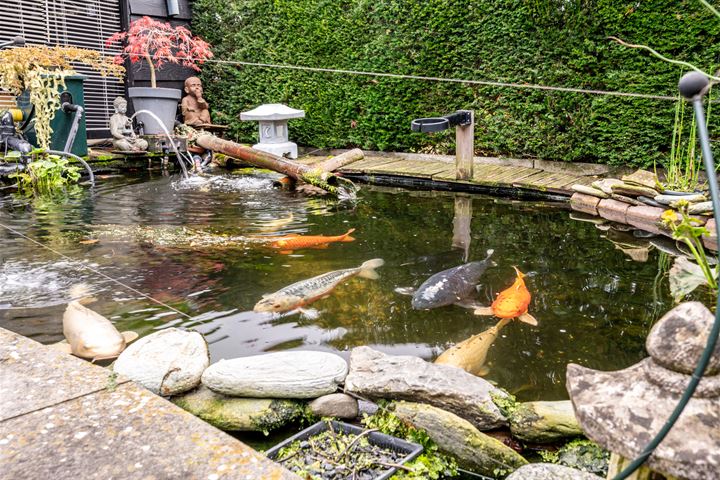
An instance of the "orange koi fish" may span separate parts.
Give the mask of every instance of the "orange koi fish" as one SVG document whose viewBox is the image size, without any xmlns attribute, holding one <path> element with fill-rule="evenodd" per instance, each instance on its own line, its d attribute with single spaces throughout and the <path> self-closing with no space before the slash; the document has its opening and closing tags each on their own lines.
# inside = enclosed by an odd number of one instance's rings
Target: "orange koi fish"
<svg viewBox="0 0 720 480">
<path fill-rule="evenodd" d="M 477 315 L 493 315 L 502 319 L 511 319 L 516 318 L 525 323 L 536 326 L 538 323 L 536 319 L 528 313 L 528 309 L 531 299 L 531 295 L 527 288 L 523 279 L 526 276 L 514 266 L 517 276 L 512 286 L 502 291 L 495 300 L 490 307 L 480 307 L 473 312 Z"/>
<path fill-rule="evenodd" d="M 281 237 L 273 238 L 270 244 L 271 248 L 281 249 L 280 254 L 289 254 L 298 249 L 309 248 L 327 248 L 330 243 L 339 242 L 351 242 L 356 239 L 349 235 L 356 230 L 353 228 L 343 235 L 335 236 L 325 236 L 321 235 L 313 236 L 305 236 L 296 234 L 292 234 Z"/>
</svg>

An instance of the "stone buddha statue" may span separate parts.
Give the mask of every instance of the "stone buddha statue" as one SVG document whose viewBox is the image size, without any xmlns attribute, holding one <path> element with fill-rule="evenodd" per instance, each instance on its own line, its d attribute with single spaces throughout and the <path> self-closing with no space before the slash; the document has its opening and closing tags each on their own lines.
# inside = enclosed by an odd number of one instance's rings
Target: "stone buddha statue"
<svg viewBox="0 0 720 480">
<path fill-rule="evenodd" d="M 127 102 L 124 98 L 119 96 L 114 99 L 113 104 L 115 112 L 110 119 L 110 132 L 113 138 L 112 142 L 116 150 L 128 152 L 133 151 L 146 151 L 148 147 L 148 142 L 137 136 L 133 129 L 132 120 L 125 115 L 127 111 Z"/>
<path fill-rule="evenodd" d="M 186 95 L 181 102 L 181 109 L 185 125 L 195 126 L 212 123 L 209 110 L 209 106 L 203 97 L 203 89 L 201 80 L 196 77 L 190 77 L 185 80 L 184 89 Z"/>
</svg>

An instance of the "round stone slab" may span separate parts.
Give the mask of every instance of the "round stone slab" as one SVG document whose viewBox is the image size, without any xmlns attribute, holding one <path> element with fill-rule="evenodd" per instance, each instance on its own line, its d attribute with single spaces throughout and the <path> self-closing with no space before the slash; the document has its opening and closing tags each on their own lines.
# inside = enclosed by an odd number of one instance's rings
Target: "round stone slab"
<svg viewBox="0 0 720 480">
<path fill-rule="evenodd" d="M 314 398 L 335 392 L 339 383 L 343 383 L 348 371 L 348 366 L 343 358 L 332 353 L 309 351 L 294 351 L 290 352 L 279 352 L 220 361 L 207 368 L 202 376 L 202 383 L 212 390 L 229 396 L 264 398 Z"/>
<path fill-rule="evenodd" d="M 196 387 L 200 382 L 200 377 L 209 364 L 209 355 L 206 341 L 200 333 L 186 331 L 175 328 L 168 328 L 142 338 L 125 349 L 116 361 L 113 367 L 114 371 L 131 379 L 156 394 L 167 396 L 174 395 L 188 391 Z"/>
</svg>

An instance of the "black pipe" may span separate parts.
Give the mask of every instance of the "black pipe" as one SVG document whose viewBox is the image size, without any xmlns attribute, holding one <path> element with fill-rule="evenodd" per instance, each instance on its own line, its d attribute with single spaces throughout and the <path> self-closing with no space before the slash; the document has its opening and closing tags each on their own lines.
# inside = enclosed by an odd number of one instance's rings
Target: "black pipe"
<svg viewBox="0 0 720 480">
<path fill-rule="evenodd" d="M 702 99 L 709 87 L 709 81 L 706 76 L 697 72 L 690 72 L 682 77 L 679 83 L 679 89 L 681 93 L 687 100 L 692 102 L 696 118 L 697 131 L 701 145 L 705 170 L 710 190 L 716 227 L 716 238 L 720 238 L 720 226 L 718 222 L 720 218 L 720 195 L 712 152 L 710 146 L 703 106 Z M 655 437 L 649 442 L 640 455 L 629 464 L 625 469 L 615 476 L 613 480 L 624 480 L 643 464 L 662 441 L 672 428 L 692 397 L 708 365 L 720 335 L 720 291 L 716 301 L 715 320 L 709 334 L 707 342 L 696 367 L 682 396 L 672 413 Z"/>
</svg>

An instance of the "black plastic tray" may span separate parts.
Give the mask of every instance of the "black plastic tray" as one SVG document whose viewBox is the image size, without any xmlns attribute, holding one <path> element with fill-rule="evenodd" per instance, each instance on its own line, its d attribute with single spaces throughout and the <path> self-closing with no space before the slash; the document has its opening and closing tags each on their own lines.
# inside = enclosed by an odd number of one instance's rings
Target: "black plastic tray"
<svg viewBox="0 0 720 480">
<path fill-rule="evenodd" d="M 358 435 L 362 433 L 365 429 L 349 424 L 343 422 L 331 421 L 320 421 L 283 441 L 266 451 L 265 455 L 269 458 L 274 460 L 281 449 L 298 440 L 304 440 L 328 430 L 328 424 L 331 423 L 335 431 L 339 431 L 344 433 Z M 366 436 L 370 444 L 398 452 L 406 453 L 406 456 L 396 462 L 401 465 L 417 457 L 423 450 L 422 446 L 402 439 L 378 432 L 371 432 Z M 391 478 L 396 472 L 397 468 L 389 468 L 386 472 L 374 479 L 377 480 L 385 480 Z"/>
</svg>

